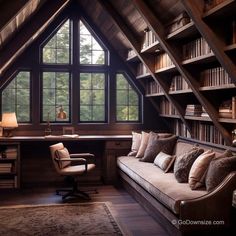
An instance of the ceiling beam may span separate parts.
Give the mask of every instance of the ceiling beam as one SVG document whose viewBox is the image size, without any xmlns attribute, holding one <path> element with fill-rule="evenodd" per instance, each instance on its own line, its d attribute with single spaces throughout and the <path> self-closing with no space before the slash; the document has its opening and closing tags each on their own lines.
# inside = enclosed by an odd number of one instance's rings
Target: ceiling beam
<svg viewBox="0 0 236 236">
<path fill-rule="evenodd" d="M 50 1 L 42 7 L 33 18 L 33 19 L 26 24 L 14 38 L 14 40 L 9 41 L 0 52 L 1 57 L 0 60 L 0 75 L 13 63 L 32 42 L 36 39 L 51 22 L 68 4 L 70 0 L 58 0 L 56 1 Z"/>
<path fill-rule="evenodd" d="M 195 1 L 196 0 L 182 0 L 182 2 L 187 12 L 192 19 L 195 24 L 196 27 L 207 42 L 214 53 L 216 57 L 220 63 L 227 72 L 235 85 L 236 85 L 236 66 L 233 62 L 224 51 L 225 45 L 225 43 L 221 41 L 217 35 L 208 25 L 202 18 L 203 13 L 202 8 L 196 6 L 200 5 L 199 4 L 199 0 Z"/>
<path fill-rule="evenodd" d="M 136 8 L 140 13 L 149 27 L 155 34 L 160 44 L 165 51 L 169 56 L 181 75 L 183 76 L 189 85 L 197 99 L 204 108 L 208 114 L 215 126 L 220 132 L 228 145 L 231 145 L 231 136 L 218 120 L 218 112 L 213 106 L 203 95 L 199 90 L 199 84 L 197 80 L 192 76 L 182 64 L 182 59 L 176 51 L 170 44 L 166 39 L 165 33 L 165 29 L 157 17 L 144 0 L 132 0 Z M 188 2 L 188 0 L 185 1 Z"/>
<path fill-rule="evenodd" d="M 141 49 L 141 43 L 136 36 L 135 36 L 127 25 L 127 24 L 110 2 L 101 0 L 98 0 L 101 6 L 106 10 L 113 20 L 115 24 L 123 34 L 130 44 L 142 63 L 146 66 L 149 71 L 150 74 L 154 80 L 162 89 L 166 97 L 171 103 L 176 110 L 179 115 L 180 118 L 184 124 L 185 124 L 189 131 L 190 131 L 190 127 L 188 123 L 184 118 L 184 114 L 185 112 L 182 107 L 178 104 L 176 100 L 168 94 L 169 88 L 166 83 L 163 82 L 155 73 L 153 58 L 151 58 L 146 55 L 140 53 Z"/>
</svg>

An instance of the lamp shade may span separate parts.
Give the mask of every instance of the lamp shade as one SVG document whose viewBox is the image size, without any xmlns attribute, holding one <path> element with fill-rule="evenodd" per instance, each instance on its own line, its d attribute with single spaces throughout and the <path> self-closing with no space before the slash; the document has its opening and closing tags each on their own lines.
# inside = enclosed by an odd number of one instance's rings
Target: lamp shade
<svg viewBox="0 0 236 236">
<path fill-rule="evenodd" d="M 2 115 L 2 119 L 1 126 L 4 128 L 14 128 L 18 127 L 17 119 L 16 118 L 16 114 L 14 113 L 3 113 Z"/>
</svg>

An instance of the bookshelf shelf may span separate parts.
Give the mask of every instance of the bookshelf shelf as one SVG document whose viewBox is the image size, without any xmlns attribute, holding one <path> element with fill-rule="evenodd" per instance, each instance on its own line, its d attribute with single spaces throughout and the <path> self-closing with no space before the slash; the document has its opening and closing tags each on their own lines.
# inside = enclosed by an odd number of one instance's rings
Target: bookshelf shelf
<svg viewBox="0 0 236 236">
<path fill-rule="evenodd" d="M 172 65 L 167 67 L 161 68 L 156 70 L 155 73 L 159 74 L 157 73 L 163 73 L 163 72 L 167 73 L 168 72 L 173 72 L 178 70 L 176 69 L 175 65 Z"/>
<path fill-rule="evenodd" d="M 203 14 L 203 18 L 206 19 L 210 18 L 213 19 L 218 19 L 224 16 L 225 16 L 226 13 L 228 17 L 230 15 L 228 14 L 233 14 L 235 12 L 236 8 L 236 4 L 235 0 L 226 0 L 221 3 L 217 5 Z"/>
<path fill-rule="evenodd" d="M 184 90 L 179 90 L 173 91 L 169 91 L 169 94 L 173 94 L 173 95 L 177 94 L 181 94 L 192 93 L 192 90 L 191 89 L 188 89 Z"/>
<path fill-rule="evenodd" d="M 160 114 L 161 117 L 167 118 L 180 119 L 179 115 L 170 115 L 164 114 Z"/>
<path fill-rule="evenodd" d="M 136 79 L 145 79 L 149 77 L 151 77 L 150 73 L 145 73 L 147 74 L 144 74 L 136 76 Z"/>
<path fill-rule="evenodd" d="M 196 57 L 182 61 L 183 66 L 184 65 L 193 64 L 200 64 L 205 63 L 203 64 L 211 62 L 216 61 L 216 57 L 215 57 L 214 53 L 210 53 L 205 55 L 204 55 L 197 57 Z"/>
<path fill-rule="evenodd" d="M 236 124 L 236 119 L 231 119 L 223 118 L 219 118 L 219 121 L 223 123 L 231 123 Z"/>
<path fill-rule="evenodd" d="M 190 22 L 179 29 L 167 35 L 167 39 L 172 39 L 170 40 L 174 39 L 172 40 L 180 39 L 194 35 L 198 34 L 198 32 L 193 22 L 192 21 Z"/>
<path fill-rule="evenodd" d="M 0 142 L 0 189 L 19 188 L 20 186 L 20 148 L 19 143 L 10 143 Z"/>
<path fill-rule="evenodd" d="M 224 52 L 228 52 L 236 50 L 236 43 L 229 45 L 226 46 L 224 50 L 226 51 Z"/>
<path fill-rule="evenodd" d="M 212 120 L 208 117 L 194 116 L 185 116 L 185 119 L 189 120 L 202 121 L 212 122 Z"/>
<path fill-rule="evenodd" d="M 154 93 L 152 94 L 147 94 L 144 96 L 148 97 L 151 97 L 164 96 L 164 93 Z"/>
<path fill-rule="evenodd" d="M 218 90 L 233 89 L 235 89 L 236 87 L 234 84 L 225 84 L 227 85 L 212 86 L 208 86 L 200 87 L 199 90 L 201 91 L 205 91 Z"/>
<path fill-rule="evenodd" d="M 138 56 L 136 55 L 134 55 L 129 57 L 125 60 L 128 62 L 138 62 L 139 60 Z"/>
<path fill-rule="evenodd" d="M 141 50 L 141 53 L 151 53 L 160 52 L 162 50 L 159 42 L 157 41 L 152 44 L 146 47 Z"/>
</svg>

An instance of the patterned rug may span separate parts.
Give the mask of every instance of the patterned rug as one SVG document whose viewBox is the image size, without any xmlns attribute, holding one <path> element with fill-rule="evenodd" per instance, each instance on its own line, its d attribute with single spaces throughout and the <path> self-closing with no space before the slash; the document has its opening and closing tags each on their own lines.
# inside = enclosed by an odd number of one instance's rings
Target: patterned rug
<svg viewBox="0 0 236 236">
<path fill-rule="evenodd" d="M 87 203 L 83 204 L 59 204 L 47 205 L 25 206 L 20 206 L 0 207 L 0 235 L 3 236 L 58 236 L 97 235 L 122 235 L 122 233 L 114 219 L 106 203 Z"/>
</svg>

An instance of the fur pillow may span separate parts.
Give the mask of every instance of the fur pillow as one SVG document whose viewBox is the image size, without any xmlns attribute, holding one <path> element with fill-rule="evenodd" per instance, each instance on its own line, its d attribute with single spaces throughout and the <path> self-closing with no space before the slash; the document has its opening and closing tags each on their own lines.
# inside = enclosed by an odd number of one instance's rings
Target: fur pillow
<svg viewBox="0 0 236 236">
<path fill-rule="evenodd" d="M 149 137 L 149 133 L 142 131 L 141 136 L 141 141 L 140 146 L 136 155 L 137 158 L 142 158 L 144 155 L 144 153 L 146 149 L 148 143 Z"/>
<path fill-rule="evenodd" d="M 131 152 L 127 155 L 130 156 L 136 156 L 141 143 L 141 133 L 133 132 L 132 133 L 132 141 Z"/>
<path fill-rule="evenodd" d="M 188 182 L 191 189 L 193 190 L 205 185 L 205 179 L 207 170 L 210 163 L 213 158 L 214 158 L 215 154 L 213 151 L 214 150 L 208 150 L 204 152 L 204 153 L 197 157 L 197 158 L 194 162 L 190 170 Z"/>
<path fill-rule="evenodd" d="M 220 184 L 223 180 L 231 171 L 235 171 L 236 169 L 236 156 L 232 156 L 232 152 L 228 150 L 227 150 L 220 156 L 212 160 L 209 166 L 206 176 L 205 182 L 207 191 L 211 191 L 212 190 Z"/>
<path fill-rule="evenodd" d="M 179 156 L 177 156 L 174 166 L 174 175 L 178 182 L 183 183 L 187 183 L 190 170 L 192 166 L 192 165 L 199 155 L 201 155 L 204 151 L 204 150 L 197 147 L 193 147 L 191 150 Z"/>
<path fill-rule="evenodd" d="M 169 155 L 163 152 L 160 152 L 156 157 L 154 161 L 155 166 L 156 165 L 160 168 L 166 173 L 168 172 L 174 163 L 176 156 Z"/>
<path fill-rule="evenodd" d="M 177 136 L 173 135 L 171 137 L 160 139 L 158 135 L 152 132 L 151 132 L 146 150 L 144 154 L 144 157 L 140 159 L 140 161 L 149 162 L 154 162 L 154 160 L 158 153 L 161 151 L 167 154 L 172 155 L 176 142 L 177 138 Z"/>
</svg>

